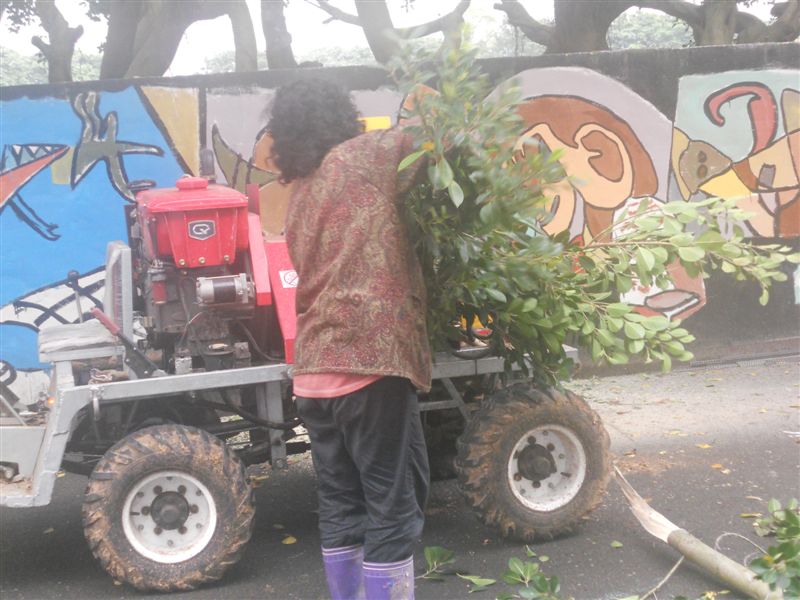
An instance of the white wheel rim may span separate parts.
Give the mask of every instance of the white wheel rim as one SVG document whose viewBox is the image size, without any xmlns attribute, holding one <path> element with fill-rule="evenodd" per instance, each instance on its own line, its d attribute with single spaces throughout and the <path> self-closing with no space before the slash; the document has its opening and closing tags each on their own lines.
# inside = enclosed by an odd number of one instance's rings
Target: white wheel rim
<svg viewBox="0 0 800 600">
<path fill-rule="evenodd" d="M 518 440 L 511 453 L 508 463 L 507 475 L 508 483 L 516 499 L 528 509 L 543 512 L 553 511 L 566 505 L 577 495 L 586 477 L 587 463 L 585 451 L 579 439 L 571 430 L 559 425 L 542 425 L 529 431 Z M 554 471 L 548 475 L 540 473 L 534 476 L 531 472 L 529 459 L 532 455 L 548 460 Z"/>
<path fill-rule="evenodd" d="M 122 517 L 123 530 L 128 541 L 138 553 L 153 561 L 168 564 L 183 562 L 197 555 L 207 546 L 213 535 L 217 524 L 216 504 L 207 487 L 195 477 L 182 471 L 158 471 L 141 480 L 129 491 L 124 503 Z"/>
</svg>

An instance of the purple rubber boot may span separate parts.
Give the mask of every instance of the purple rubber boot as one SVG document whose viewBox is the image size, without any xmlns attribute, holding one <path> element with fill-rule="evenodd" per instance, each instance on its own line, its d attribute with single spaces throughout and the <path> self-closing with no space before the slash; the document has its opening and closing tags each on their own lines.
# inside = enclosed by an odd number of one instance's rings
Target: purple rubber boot
<svg viewBox="0 0 800 600">
<path fill-rule="evenodd" d="M 364 600 L 364 589 L 362 573 L 363 551 L 363 545 L 354 545 L 352 546 L 328 549 L 322 548 L 323 562 L 328 586 L 332 600 Z"/>
<path fill-rule="evenodd" d="M 364 585 L 367 600 L 414 600 L 414 566 L 413 557 L 393 563 L 364 563 L 363 567 Z"/>
</svg>

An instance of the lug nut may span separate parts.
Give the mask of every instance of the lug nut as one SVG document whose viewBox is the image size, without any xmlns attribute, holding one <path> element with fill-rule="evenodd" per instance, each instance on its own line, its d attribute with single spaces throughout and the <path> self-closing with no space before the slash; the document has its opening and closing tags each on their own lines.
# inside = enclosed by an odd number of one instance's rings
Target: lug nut
<svg viewBox="0 0 800 600">
<path fill-rule="evenodd" d="M 150 507 L 146 506 L 141 509 L 141 514 L 145 516 L 149 515 L 150 513 Z"/>
<path fill-rule="evenodd" d="M 182 485 L 180 485 L 177 490 L 179 494 L 184 495 L 186 492 L 186 487 Z"/>
<path fill-rule="evenodd" d="M 536 443 L 536 439 L 534 436 L 530 436 L 527 440 L 528 444 L 533 445 Z"/>
<path fill-rule="evenodd" d="M 137 526 L 137 528 L 140 532 L 141 531 L 144 529 L 144 525 L 141 524 Z"/>
<path fill-rule="evenodd" d="M 554 444 L 550 443 L 548 444 L 547 445 L 547 449 L 552 452 L 555 448 Z"/>
<path fill-rule="evenodd" d="M 515 473 L 513 477 L 515 481 L 521 481 L 522 479 L 522 477 L 520 473 Z"/>
<path fill-rule="evenodd" d="M 542 484 L 538 481 L 534 481 L 532 485 L 534 488 L 538 489 L 541 485 Z"/>
<path fill-rule="evenodd" d="M 155 486 L 154 490 L 153 490 L 155 494 L 159 495 L 160 494 L 163 492 L 163 488 L 160 486 Z"/>
<path fill-rule="evenodd" d="M 163 531 L 162 528 L 158 527 L 157 526 L 154 530 L 154 532 L 156 535 L 160 535 Z"/>
<path fill-rule="evenodd" d="M 193 505 L 190 506 L 190 511 L 191 513 L 196 514 L 199 510 L 198 506 L 193 504 Z"/>
<path fill-rule="evenodd" d="M 167 543 L 167 544 L 169 547 L 173 547 L 174 546 L 174 542 L 172 540 L 168 540 Z"/>
<path fill-rule="evenodd" d="M 183 534 L 182 535 L 187 533 L 187 531 L 186 527 L 182 526 L 178 529 L 179 534 Z"/>
</svg>

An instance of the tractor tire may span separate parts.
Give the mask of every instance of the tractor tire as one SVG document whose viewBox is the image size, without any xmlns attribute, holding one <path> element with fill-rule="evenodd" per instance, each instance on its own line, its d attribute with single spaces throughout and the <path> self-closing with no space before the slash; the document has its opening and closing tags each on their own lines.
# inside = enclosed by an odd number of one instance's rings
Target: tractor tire
<svg viewBox="0 0 800 600">
<path fill-rule="evenodd" d="M 609 438 L 598 415 L 577 395 L 552 389 L 543 391 L 526 384 L 516 384 L 493 393 L 472 416 L 457 444 L 458 452 L 456 463 L 460 487 L 466 499 L 486 525 L 500 530 L 502 536 L 526 542 L 545 540 L 571 531 L 579 521 L 601 503 L 611 472 Z"/>
<path fill-rule="evenodd" d="M 252 531 L 254 508 L 252 492 L 241 461 L 217 438 L 202 430 L 186 426 L 169 424 L 144 428 L 129 435 L 110 448 L 98 463 L 90 476 L 82 508 L 84 532 L 93 554 L 116 581 L 127 583 L 140 590 L 172 591 L 193 589 L 203 584 L 220 579 L 227 568 L 238 561 Z"/>
</svg>

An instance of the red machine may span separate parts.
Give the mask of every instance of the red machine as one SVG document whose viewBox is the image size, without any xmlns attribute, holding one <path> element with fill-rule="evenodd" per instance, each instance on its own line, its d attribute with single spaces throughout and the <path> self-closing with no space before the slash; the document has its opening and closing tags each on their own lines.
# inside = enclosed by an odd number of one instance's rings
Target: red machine
<svg viewBox="0 0 800 600">
<path fill-rule="evenodd" d="M 136 309 L 147 316 L 144 321 L 149 347 L 164 352 L 165 371 L 180 374 L 194 371 L 249 366 L 252 350 L 265 356 L 281 355 L 282 361 L 291 362 L 294 336 L 294 289 L 296 278 L 283 241 L 273 241 L 265 248 L 258 214 L 248 212 L 248 197 L 227 187 L 211 184 L 203 177 L 185 177 L 178 180 L 175 188 L 151 189 L 139 192 L 129 222 L 130 239 L 134 260 L 134 282 L 138 292 Z M 270 328 L 275 329 L 276 311 L 284 344 L 276 343 L 275 331 L 265 335 Z M 272 286 L 279 286 L 279 292 L 274 295 Z M 273 296 L 279 303 L 273 307 Z"/>
</svg>

